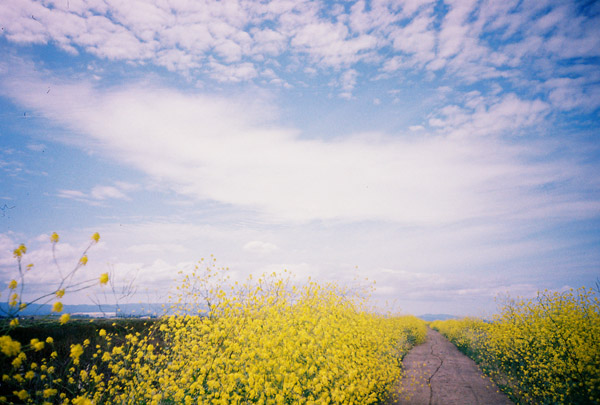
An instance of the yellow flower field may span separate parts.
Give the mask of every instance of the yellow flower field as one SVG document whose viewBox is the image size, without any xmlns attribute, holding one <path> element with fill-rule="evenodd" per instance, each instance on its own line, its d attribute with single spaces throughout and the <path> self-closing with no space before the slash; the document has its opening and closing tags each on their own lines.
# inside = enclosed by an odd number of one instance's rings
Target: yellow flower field
<svg viewBox="0 0 600 405">
<path fill-rule="evenodd" d="M 562 293 L 541 292 L 535 300 L 508 301 L 499 315 L 489 322 L 478 319 L 464 319 L 433 322 L 431 326 L 441 332 L 461 350 L 475 359 L 483 370 L 489 373 L 518 403 L 531 404 L 600 404 L 600 299 L 597 290 L 583 288 Z"/>
<path fill-rule="evenodd" d="M 27 344 L 19 343 L 7 335 L 0 338 L 0 348 L 3 367 L 1 403 L 150 404 L 359 404 L 380 403 L 386 399 L 393 384 L 401 378 L 401 358 L 414 344 L 424 340 L 426 333 L 425 323 L 411 316 L 398 317 L 378 314 L 368 307 L 368 294 L 357 293 L 333 284 L 324 285 L 309 281 L 301 285 L 293 284 L 288 276 L 271 275 L 242 284 L 228 283 L 212 261 L 208 264 L 202 262 L 194 273 L 186 276 L 174 299 L 176 312 L 151 325 L 147 331 L 127 333 L 124 339 L 103 329 L 98 330 L 95 345 L 88 339 L 72 345 L 67 353 L 58 354 L 54 349 L 55 343 L 42 337 Z"/>
</svg>

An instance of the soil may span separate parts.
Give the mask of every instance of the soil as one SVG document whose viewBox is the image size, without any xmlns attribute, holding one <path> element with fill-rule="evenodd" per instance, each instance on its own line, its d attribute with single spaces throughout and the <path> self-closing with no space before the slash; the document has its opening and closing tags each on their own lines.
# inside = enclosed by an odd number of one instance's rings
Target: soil
<svg viewBox="0 0 600 405">
<path fill-rule="evenodd" d="M 426 342 L 413 348 L 403 359 L 404 374 L 395 399 L 389 401 L 387 405 L 451 405 L 455 404 L 466 405 L 505 405 L 513 404 L 505 394 L 500 392 L 496 385 L 482 373 L 473 360 L 463 354 L 437 331 L 429 329 Z"/>
</svg>

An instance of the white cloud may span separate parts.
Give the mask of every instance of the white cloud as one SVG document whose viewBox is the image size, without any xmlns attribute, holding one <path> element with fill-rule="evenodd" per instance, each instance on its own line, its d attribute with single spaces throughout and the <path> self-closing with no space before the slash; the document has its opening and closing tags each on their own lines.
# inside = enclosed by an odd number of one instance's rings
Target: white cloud
<svg viewBox="0 0 600 405">
<path fill-rule="evenodd" d="M 539 100 L 523 100 L 512 94 L 487 100 L 488 106 L 475 105 L 471 108 L 447 106 L 429 124 L 443 128 L 442 135 L 416 139 L 396 138 L 384 135 L 358 135 L 331 141 L 301 139 L 295 130 L 273 126 L 273 109 L 254 94 L 249 100 L 243 97 L 233 100 L 210 96 L 177 93 L 171 90 L 133 87 L 100 91 L 83 82 L 69 85 L 52 84 L 55 91 L 42 98 L 37 97 L 36 88 L 47 86 L 48 78 L 38 80 L 33 73 L 24 83 L 16 79 L 3 87 L 13 98 L 36 109 L 59 124 L 86 135 L 109 155 L 163 182 L 175 191 L 200 201 L 208 199 L 259 213 L 270 219 L 291 221 L 332 220 L 389 220 L 407 224 L 448 223 L 501 213 L 536 212 L 542 202 L 551 203 L 552 195 L 536 195 L 536 187 L 557 180 L 551 165 L 535 165 L 519 156 L 520 151 L 487 136 L 517 130 L 540 123 L 549 107 Z M 100 201 L 100 197 L 123 198 L 124 190 L 117 189 L 116 185 L 89 193 L 63 191 L 60 196 Z"/>
<path fill-rule="evenodd" d="M 87 193 L 77 190 L 72 190 L 64 189 L 58 190 L 57 196 L 62 198 L 71 199 L 78 201 L 87 203 L 91 205 L 101 205 L 102 201 L 112 199 L 131 200 L 123 191 L 130 191 L 137 190 L 139 187 L 122 182 L 117 182 L 114 184 L 118 187 L 108 186 L 100 186 L 102 185 L 95 186 Z"/>
<path fill-rule="evenodd" d="M 187 250 L 187 248 L 180 244 L 167 243 L 161 244 L 156 244 L 149 243 L 145 244 L 141 244 L 129 246 L 127 249 L 127 251 L 138 254 L 142 253 L 155 255 L 158 253 L 167 253 L 172 254 L 185 253 Z"/>
<path fill-rule="evenodd" d="M 90 193 L 91 197 L 97 200 L 111 199 L 127 199 L 127 196 L 118 189 L 114 187 L 110 186 L 95 186 Z"/>
<path fill-rule="evenodd" d="M 553 105 L 562 110 L 572 110 L 577 108 L 590 112 L 600 107 L 600 84 L 597 83 L 598 77 L 592 73 L 586 77 L 582 76 L 577 78 L 562 77 L 548 80 L 545 84 L 550 90 L 549 99 Z"/>
<path fill-rule="evenodd" d="M 477 94 L 466 95 L 464 107 L 456 105 L 449 105 L 441 109 L 438 115 L 430 119 L 429 124 L 440 129 L 444 132 L 454 136 L 472 136 L 498 134 L 505 134 L 510 131 L 512 135 L 518 135 L 520 131 L 525 131 L 535 125 L 541 123 L 551 110 L 548 104 L 538 99 L 532 100 L 523 100 L 514 93 L 510 93 L 499 97 L 492 96 L 487 98 L 481 97 Z"/>
<path fill-rule="evenodd" d="M 414 18 L 409 24 L 403 27 L 396 27 L 391 31 L 390 38 L 395 49 L 403 53 L 412 55 L 410 65 L 422 66 L 433 59 L 435 55 L 436 39 L 435 32 L 432 28 L 434 17 L 431 9 L 427 13 L 423 13 Z M 389 64 L 387 70 L 392 69 Z"/>
<path fill-rule="evenodd" d="M 544 80 L 552 78 L 552 67 L 563 59 L 562 67 L 569 71 L 584 62 L 573 62 L 573 58 L 590 58 L 598 55 L 600 36 L 595 17 L 581 14 L 573 4 L 556 4 L 550 1 L 535 2 L 522 7 L 515 1 L 502 2 L 449 1 L 444 12 L 431 1 L 373 2 L 368 6 L 361 0 L 354 2 L 347 11 L 342 7 L 328 7 L 325 3 L 275 1 L 267 4 L 256 2 L 231 2 L 225 7 L 219 1 L 208 0 L 201 5 L 183 1 L 164 3 L 159 1 L 127 2 L 74 2 L 69 8 L 59 1 L 42 3 L 31 0 L 0 2 L 0 14 L 3 18 L 3 36 L 15 43 L 52 43 L 72 54 L 82 51 L 110 60 L 124 60 L 141 64 L 152 63 L 191 77 L 205 74 L 219 82 L 239 82 L 256 80 L 263 67 L 254 64 L 277 60 L 281 71 L 292 69 L 300 61 L 305 64 L 303 70 L 344 72 L 362 63 L 400 77 L 406 73 L 418 71 L 424 67 L 453 79 L 473 83 L 492 78 L 507 78 L 518 87 L 534 90 L 540 75 Z M 563 94 L 569 99 L 596 99 L 596 92 L 577 87 L 564 94 L 566 89 L 554 90 L 553 99 L 559 99 Z M 584 101 L 567 103 L 575 108 L 585 107 Z M 267 82 L 277 86 L 282 84 L 278 79 Z M 349 98 L 350 92 L 344 89 L 344 97 Z"/>
<path fill-rule="evenodd" d="M 276 245 L 268 242 L 258 241 L 250 241 L 243 246 L 244 250 L 249 252 L 263 255 L 268 254 L 278 249 Z"/>
<path fill-rule="evenodd" d="M 219 82 L 231 82 L 235 83 L 249 80 L 258 76 L 258 73 L 252 63 L 247 62 L 236 65 L 227 65 L 221 64 L 215 61 L 211 61 L 209 65 L 210 67 L 211 76 Z"/>
</svg>

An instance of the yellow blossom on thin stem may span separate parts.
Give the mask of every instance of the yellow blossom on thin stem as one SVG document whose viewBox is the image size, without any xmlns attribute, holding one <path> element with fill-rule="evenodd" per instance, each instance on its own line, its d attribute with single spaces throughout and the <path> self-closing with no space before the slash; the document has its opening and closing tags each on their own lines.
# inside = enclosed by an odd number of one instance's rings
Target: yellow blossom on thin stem
<svg viewBox="0 0 600 405">
<path fill-rule="evenodd" d="M 12 290 L 16 289 L 18 284 L 16 280 L 15 281 L 14 279 L 9 282 L 8 288 Z"/>
<path fill-rule="evenodd" d="M 60 319 L 59 317 L 60 324 L 64 324 L 68 322 L 70 319 L 70 315 L 66 313 L 62 315 L 61 315 Z"/>
<path fill-rule="evenodd" d="M 100 279 L 100 284 L 104 285 L 108 283 L 109 279 L 109 277 L 108 273 L 102 273 Z"/>
<path fill-rule="evenodd" d="M 57 243 L 59 240 L 59 235 L 55 232 L 53 232 L 50 238 L 51 243 Z"/>
<path fill-rule="evenodd" d="M 91 238 L 95 243 L 99 243 L 98 242 L 100 238 L 100 236 L 98 232 L 97 232 L 93 234 Z"/>
<path fill-rule="evenodd" d="M 80 264 L 84 266 L 86 265 L 88 261 L 88 257 L 85 255 L 83 256 L 82 256 L 80 260 Z"/>
<path fill-rule="evenodd" d="M 13 251 L 13 253 L 14 257 L 19 258 L 26 253 L 27 249 L 25 245 L 23 244 L 21 244 L 18 248 Z"/>
<path fill-rule="evenodd" d="M 59 289 L 61 290 L 57 290 L 56 293 L 55 293 L 58 298 L 62 298 L 64 296 L 65 292 L 65 290 L 63 289 Z"/>
<path fill-rule="evenodd" d="M 52 310 L 52 312 L 62 312 L 63 308 L 63 304 L 60 302 L 58 301 L 54 303 Z"/>
</svg>

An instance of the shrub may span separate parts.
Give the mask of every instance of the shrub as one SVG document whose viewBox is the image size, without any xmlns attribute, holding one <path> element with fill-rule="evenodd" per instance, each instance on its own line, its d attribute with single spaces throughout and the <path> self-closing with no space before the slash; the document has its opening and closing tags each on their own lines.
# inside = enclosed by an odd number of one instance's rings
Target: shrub
<svg viewBox="0 0 600 405">
<path fill-rule="evenodd" d="M 102 329 L 97 330 L 97 338 L 71 344 L 68 352 L 61 356 L 52 350 L 34 364 L 29 361 L 38 341 L 18 347 L 9 336 L 3 344 L 1 355 L 12 368 L 3 377 L 3 385 L 12 387 L 4 397 L 4 402 L 53 403 L 88 403 L 169 404 L 228 404 L 232 403 L 273 404 L 320 403 L 367 404 L 385 401 L 392 386 L 401 376 L 401 359 L 413 344 L 425 340 L 426 324 L 413 317 L 396 317 L 374 313 L 368 309 L 368 296 L 331 284 L 321 284 L 310 281 L 303 285 L 292 285 L 289 276 L 272 275 L 238 285 L 228 283 L 222 275 L 225 271 L 202 261 L 193 273 L 186 276 L 175 297 L 176 314 L 164 317 L 140 331 L 129 330 L 124 336 Z M 56 362 L 61 364 L 65 375 L 57 376 Z"/>
<path fill-rule="evenodd" d="M 475 360 L 503 386 L 508 393 L 519 403 L 547 404 L 556 403 L 600 403 L 600 301 L 597 291 L 583 288 L 562 293 L 540 292 L 535 300 L 508 300 L 497 317 L 490 324 L 479 320 L 464 320 L 436 322 L 431 325 L 445 335 L 462 350 L 471 354 Z"/>
</svg>

